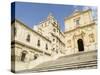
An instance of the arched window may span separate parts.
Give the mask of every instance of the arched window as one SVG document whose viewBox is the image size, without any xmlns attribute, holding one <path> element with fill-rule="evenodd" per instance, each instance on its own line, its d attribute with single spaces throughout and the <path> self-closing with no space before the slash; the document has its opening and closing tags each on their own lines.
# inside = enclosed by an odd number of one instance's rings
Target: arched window
<svg viewBox="0 0 100 75">
<path fill-rule="evenodd" d="M 46 44 L 46 50 L 48 50 L 48 44 Z"/>
<path fill-rule="evenodd" d="M 40 40 L 38 40 L 37 46 L 40 46 Z"/>
<path fill-rule="evenodd" d="M 24 62 L 25 60 L 25 56 L 26 58 L 27 51 L 23 51 L 21 57 L 21 61 Z"/>
<path fill-rule="evenodd" d="M 26 41 L 27 40 L 29 43 L 30 41 L 30 35 L 28 33 Z"/>
<path fill-rule="evenodd" d="M 54 26 L 56 23 L 57 22 L 53 22 Z"/>
<path fill-rule="evenodd" d="M 34 60 L 36 60 L 37 59 L 39 55 L 37 54 L 34 55 Z"/>
</svg>

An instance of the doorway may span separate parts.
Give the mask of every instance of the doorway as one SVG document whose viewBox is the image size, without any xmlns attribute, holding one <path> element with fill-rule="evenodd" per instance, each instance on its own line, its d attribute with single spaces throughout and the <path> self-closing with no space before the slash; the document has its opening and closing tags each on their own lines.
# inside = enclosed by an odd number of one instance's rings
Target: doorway
<svg viewBox="0 0 100 75">
<path fill-rule="evenodd" d="M 78 39 L 77 44 L 78 42 L 78 48 L 79 52 L 82 51 L 84 51 L 84 44 L 82 39 Z"/>
</svg>

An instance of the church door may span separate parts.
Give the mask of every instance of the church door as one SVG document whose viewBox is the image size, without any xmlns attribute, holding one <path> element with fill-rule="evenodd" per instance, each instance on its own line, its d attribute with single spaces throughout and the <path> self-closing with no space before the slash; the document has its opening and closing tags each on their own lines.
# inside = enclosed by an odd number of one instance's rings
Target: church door
<svg viewBox="0 0 100 75">
<path fill-rule="evenodd" d="M 80 51 L 84 51 L 84 44 L 82 39 L 78 39 L 77 44 L 78 42 L 78 50 Z"/>
</svg>

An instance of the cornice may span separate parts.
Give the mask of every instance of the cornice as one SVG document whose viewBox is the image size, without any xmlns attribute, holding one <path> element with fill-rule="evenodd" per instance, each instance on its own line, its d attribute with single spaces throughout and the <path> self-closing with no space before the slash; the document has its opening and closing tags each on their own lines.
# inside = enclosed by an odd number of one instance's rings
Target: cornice
<svg viewBox="0 0 100 75">
<path fill-rule="evenodd" d="M 82 26 L 80 26 L 71 30 L 65 31 L 64 34 L 75 31 L 76 30 L 87 27 L 94 25 L 96 25 L 95 22 L 92 22 L 92 23 Z"/>
<path fill-rule="evenodd" d="M 72 18 L 76 16 L 80 15 L 89 11 L 93 11 L 90 9 L 83 11 L 76 12 L 78 13 L 75 15 L 74 14 L 76 13 L 74 13 L 71 15 L 67 17 L 65 17 L 64 21 Z"/>
<path fill-rule="evenodd" d="M 12 24 L 18 22 L 19 23 L 25 27 L 29 30 L 35 33 L 46 40 L 51 43 L 51 41 L 45 37 L 34 30 L 28 27 L 28 26 L 17 19 L 16 19 L 10 23 Z"/>
<path fill-rule="evenodd" d="M 18 44 L 23 46 L 34 50 L 41 53 L 45 53 L 47 55 L 51 56 L 51 54 L 46 52 L 47 51 L 43 51 L 37 48 L 27 45 L 26 44 L 16 40 L 15 40 L 11 42 L 11 46 L 15 46 L 15 44 Z"/>
</svg>

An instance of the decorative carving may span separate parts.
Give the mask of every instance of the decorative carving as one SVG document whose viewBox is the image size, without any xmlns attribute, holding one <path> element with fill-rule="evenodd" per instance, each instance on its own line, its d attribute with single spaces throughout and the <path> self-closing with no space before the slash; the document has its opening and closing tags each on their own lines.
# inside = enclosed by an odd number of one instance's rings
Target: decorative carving
<svg viewBox="0 0 100 75">
<path fill-rule="evenodd" d="M 69 40 L 67 41 L 68 45 L 67 47 L 70 48 L 71 46 L 71 40 Z"/>
<path fill-rule="evenodd" d="M 94 34 L 92 33 L 90 34 L 89 35 L 89 42 L 91 43 L 95 41 L 94 36 Z"/>
</svg>

